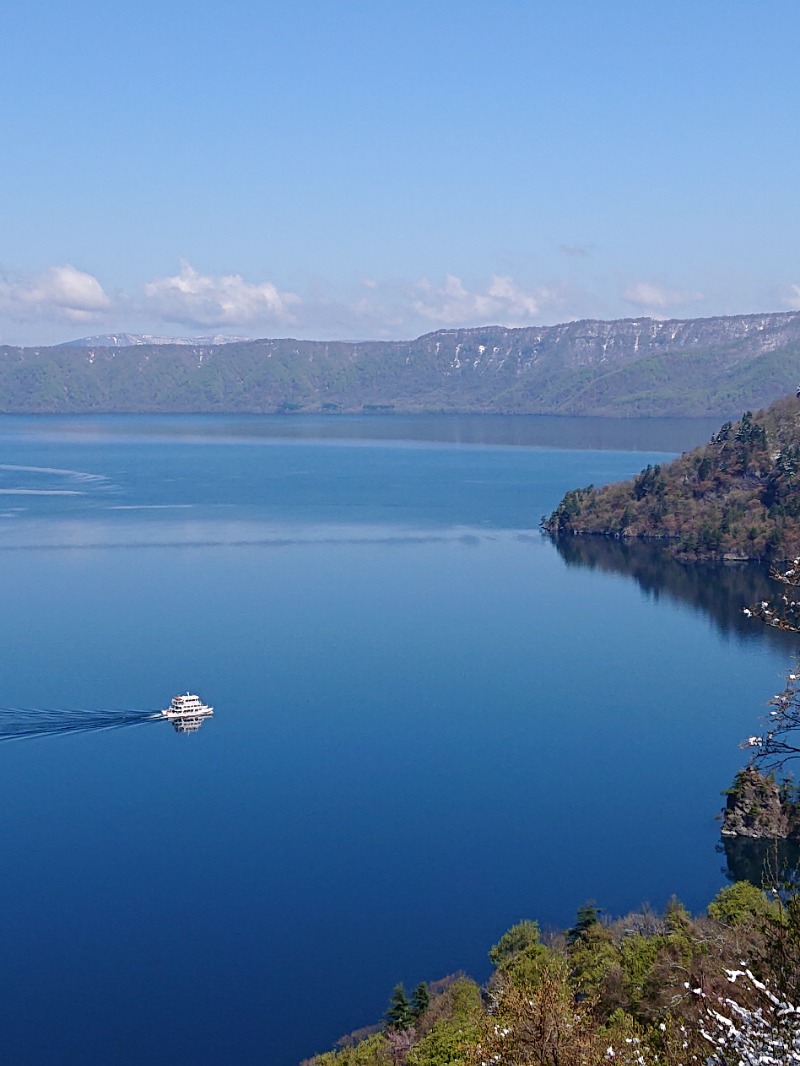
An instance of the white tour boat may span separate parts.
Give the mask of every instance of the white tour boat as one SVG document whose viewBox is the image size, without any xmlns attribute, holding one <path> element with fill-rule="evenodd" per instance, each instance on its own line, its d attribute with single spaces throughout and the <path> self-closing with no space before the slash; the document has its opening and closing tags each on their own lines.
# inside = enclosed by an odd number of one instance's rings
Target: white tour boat
<svg viewBox="0 0 800 1066">
<path fill-rule="evenodd" d="M 169 707 L 161 712 L 162 716 L 174 722 L 176 727 L 182 723 L 188 723 L 196 721 L 199 725 L 200 721 L 213 715 L 213 707 L 203 704 L 198 695 L 187 692 L 173 697 Z"/>
</svg>

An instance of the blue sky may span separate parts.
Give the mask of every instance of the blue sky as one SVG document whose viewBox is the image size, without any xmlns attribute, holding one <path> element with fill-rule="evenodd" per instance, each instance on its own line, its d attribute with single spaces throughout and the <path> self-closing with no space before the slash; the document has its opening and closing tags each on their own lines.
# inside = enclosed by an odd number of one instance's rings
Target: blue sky
<svg viewBox="0 0 800 1066">
<path fill-rule="evenodd" d="M 800 4 L 793 0 L 656 0 L 541 0 L 458 0 L 238 2 L 30 0 L 4 12 L 4 58 L 0 67 L 3 209 L 0 248 L 0 343 L 40 344 L 109 331 L 326 338 L 406 338 L 444 326 L 545 324 L 585 317 L 689 317 L 800 308 L 798 217 Z"/>
</svg>

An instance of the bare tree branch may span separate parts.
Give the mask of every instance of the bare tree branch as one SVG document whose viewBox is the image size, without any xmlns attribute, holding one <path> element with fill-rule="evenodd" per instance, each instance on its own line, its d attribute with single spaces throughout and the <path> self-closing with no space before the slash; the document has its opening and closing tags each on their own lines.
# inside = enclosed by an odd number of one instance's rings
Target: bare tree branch
<svg viewBox="0 0 800 1066">
<path fill-rule="evenodd" d="M 800 658 L 794 672 L 788 673 L 784 689 L 769 701 L 770 711 L 764 720 L 762 734 L 749 737 L 741 746 L 752 750 L 752 762 L 770 770 L 782 769 L 787 761 L 800 755 Z M 800 589 L 800 558 L 796 558 L 786 571 L 771 570 L 771 576 L 790 590 L 781 597 L 781 603 L 776 606 L 767 600 L 743 610 L 746 616 L 758 618 L 766 624 L 789 632 L 800 633 L 800 597 L 800 593 L 795 594 L 794 589 Z"/>
</svg>

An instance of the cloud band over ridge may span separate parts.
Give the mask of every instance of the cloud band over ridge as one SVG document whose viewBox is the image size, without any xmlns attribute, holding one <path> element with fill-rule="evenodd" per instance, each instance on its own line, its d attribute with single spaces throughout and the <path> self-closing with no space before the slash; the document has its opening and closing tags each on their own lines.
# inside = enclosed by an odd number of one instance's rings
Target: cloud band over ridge
<svg viewBox="0 0 800 1066">
<path fill-rule="evenodd" d="M 52 266 L 25 277 L 0 277 L 0 319 L 23 325 L 50 323 L 52 333 L 58 323 L 94 324 L 108 331 L 151 332 L 164 329 L 194 332 L 221 329 L 251 336 L 286 335 L 287 330 L 298 336 L 325 338 L 402 338 L 439 328 L 496 325 L 512 327 L 598 317 L 594 296 L 585 291 L 570 291 L 561 284 L 525 288 L 511 274 L 492 274 L 469 282 L 454 273 L 446 273 L 442 280 L 382 280 L 366 277 L 346 291 L 328 283 L 310 282 L 305 295 L 284 289 L 272 280 L 249 280 L 239 273 L 205 274 L 183 260 L 177 273 L 148 280 L 137 291 L 109 294 L 97 277 L 69 263 Z M 658 318 L 685 316 L 689 306 L 706 301 L 703 293 L 673 288 L 648 280 L 632 282 L 619 293 L 619 300 L 641 313 Z M 800 307 L 800 287 L 794 285 L 784 300 L 787 307 Z"/>
</svg>

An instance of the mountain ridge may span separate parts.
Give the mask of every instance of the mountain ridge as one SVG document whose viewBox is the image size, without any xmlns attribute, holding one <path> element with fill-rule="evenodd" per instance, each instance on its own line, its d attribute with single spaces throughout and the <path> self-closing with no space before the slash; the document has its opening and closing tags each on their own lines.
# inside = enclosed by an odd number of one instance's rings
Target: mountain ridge
<svg viewBox="0 0 800 1066">
<path fill-rule="evenodd" d="M 213 345 L 217 346 L 232 343 L 249 341 L 251 338 L 239 336 L 211 335 L 193 337 L 169 337 L 147 334 L 137 334 L 125 332 L 90 336 L 62 342 L 54 346 L 58 348 L 125 347 L 148 345 Z"/>
<path fill-rule="evenodd" d="M 730 417 L 746 408 L 764 406 L 800 381 L 800 311 L 680 320 L 633 318 L 609 321 L 588 319 L 548 326 L 507 327 L 489 326 L 438 330 L 408 341 L 314 341 L 283 338 L 215 343 L 162 338 L 166 343 L 60 345 L 53 347 L 0 347 L 0 410 L 10 413 L 169 412 L 205 413 L 342 412 L 372 411 L 554 414 L 611 416 L 700 415 Z"/>
</svg>

